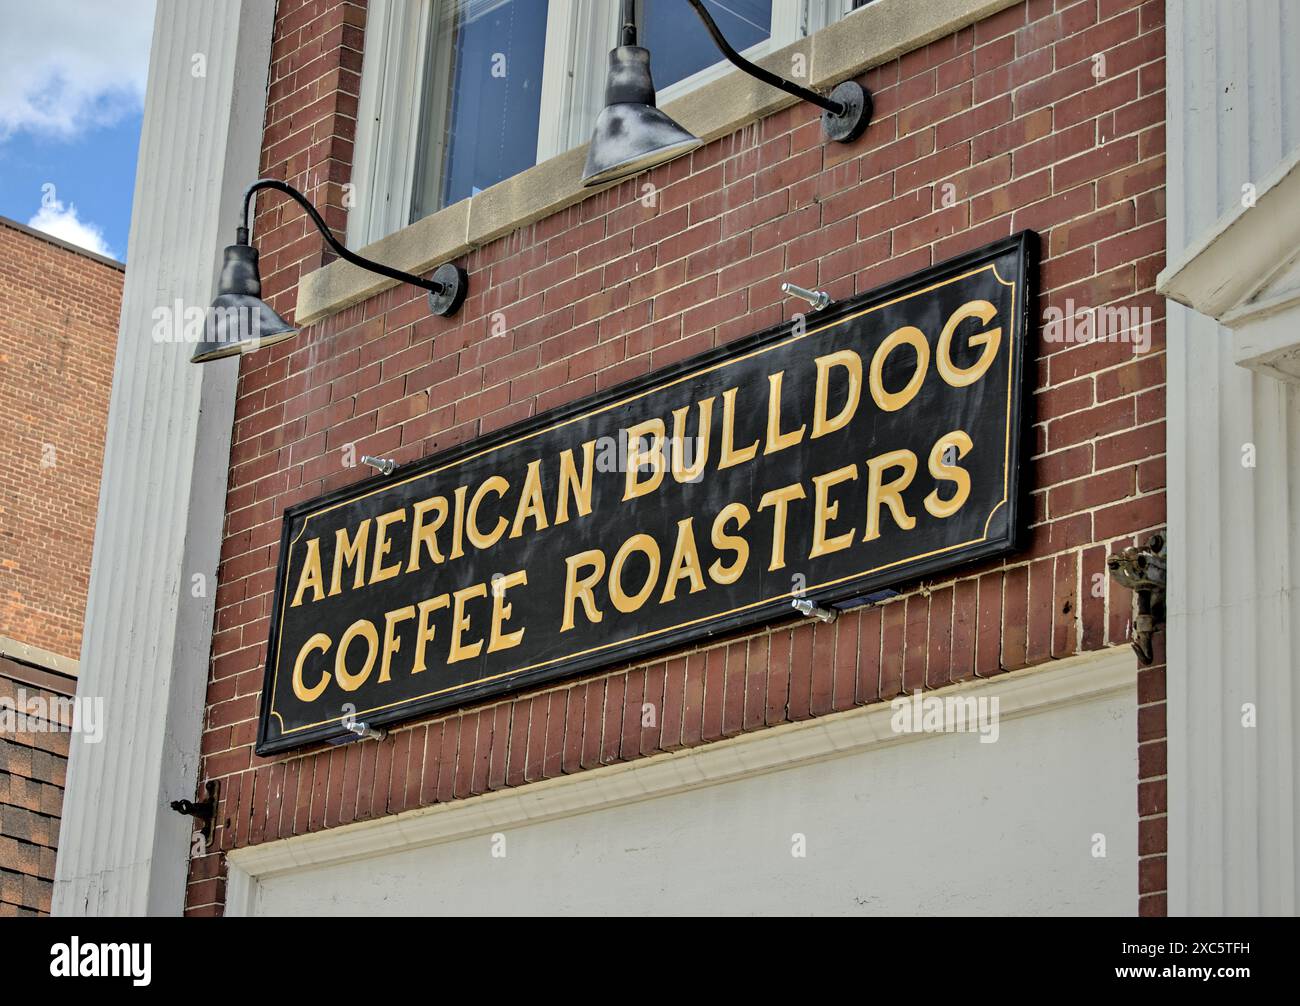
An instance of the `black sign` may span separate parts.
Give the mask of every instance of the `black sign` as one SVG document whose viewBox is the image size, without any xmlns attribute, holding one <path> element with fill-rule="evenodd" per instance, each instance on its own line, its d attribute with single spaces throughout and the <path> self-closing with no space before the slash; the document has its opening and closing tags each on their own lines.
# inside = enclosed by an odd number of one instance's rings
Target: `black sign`
<svg viewBox="0 0 1300 1006">
<path fill-rule="evenodd" d="M 1025 346 L 1032 300 L 1037 237 L 1027 231 L 979 251 L 401 469 L 292 507 L 285 514 L 257 749 L 260 755 L 347 734 L 346 721 L 379 725 L 513 691 L 736 628 L 790 616 L 794 598 L 832 604 L 971 560 L 1013 550 L 1023 509 L 1019 491 Z"/>
</svg>

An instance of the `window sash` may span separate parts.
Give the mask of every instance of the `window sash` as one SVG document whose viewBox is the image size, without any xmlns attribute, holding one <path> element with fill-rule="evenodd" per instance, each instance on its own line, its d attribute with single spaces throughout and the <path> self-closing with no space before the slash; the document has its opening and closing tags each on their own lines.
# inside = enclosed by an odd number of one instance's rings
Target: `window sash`
<svg viewBox="0 0 1300 1006">
<path fill-rule="evenodd" d="M 351 246 L 365 246 L 409 225 L 417 173 L 432 155 L 442 159 L 442 151 L 418 151 L 431 21 L 441 0 L 369 0 L 354 156 L 353 194 L 346 234 Z M 551 0 L 546 31 L 536 162 L 545 161 L 587 141 L 603 97 L 609 50 L 617 44 L 619 4 L 611 0 Z M 742 53 L 753 61 L 851 13 L 853 0 L 773 0 L 771 37 Z M 719 61 L 656 93 L 661 106 L 735 69 L 719 53 Z M 684 0 L 656 0 L 680 3 L 694 30 L 704 30 Z M 445 104 L 448 94 L 433 97 Z"/>
</svg>

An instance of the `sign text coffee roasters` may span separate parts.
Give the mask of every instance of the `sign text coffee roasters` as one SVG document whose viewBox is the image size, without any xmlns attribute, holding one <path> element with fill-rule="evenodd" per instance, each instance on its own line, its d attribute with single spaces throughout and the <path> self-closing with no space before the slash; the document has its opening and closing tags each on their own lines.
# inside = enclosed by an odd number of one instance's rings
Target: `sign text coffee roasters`
<svg viewBox="0 0 1300 1006">
<path fill-rule="evenodd" d="M 437 456 L 292 507 L 285 514 L 257 749 L 263 754 L 345 734 L 344 716 L 379 725 L 574 674 L 709 635 L 792 615 L 791 599 L 803 596 L 825 605 L 1015 547 L 1023 509 L 1019 487 L 1024 363 L 1037 239 L 1025 232 L 882 289 L 739 341 Z"/>
</svg>

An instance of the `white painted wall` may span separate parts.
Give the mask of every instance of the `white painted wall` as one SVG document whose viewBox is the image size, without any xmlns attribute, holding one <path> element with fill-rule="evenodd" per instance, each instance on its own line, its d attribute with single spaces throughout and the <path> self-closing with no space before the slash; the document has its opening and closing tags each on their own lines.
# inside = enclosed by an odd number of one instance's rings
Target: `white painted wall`
<svg viewBox="0 0 1300 1006">
<path fill-rule="evenodd" d="M 1169 910 L 1174 915 L 1295 914 L 1300 903 L 1300 746 L 1300 591 L 1300 388 L 1235 365 L 1232 332 L 1205 315 L 1170 302 L 1168 326 L 1168 422 L 1170 585 L 1168 604 Z M 1289 0 L 1189 0 L 1167 4 L 1168 257 L 1172 267 L 1225 213 L 1239 207 L 1244 184 L 1259 184 L 1300 145 L 1300 7 Z M 1256 710 L 1257 726 L 1243 726 L 1244 705 Z M 1241 463 L 1247 444 L 1254 450 L 1254 468 Z M 1300 331 L 1300 310 L 1291 309 L 1288 325 Z M 1279 211 L 1300 214 L 1300 204 Z"/>
<path fill-rule="evenodd" d="M 590 913 L 595 914 L 1133 914 L 1137 908 L 1136 701 L 1128 648 L 1112 656 L 1114 687 L 1069 701 L 1003 714 L 999 741 L 982 745 L 974 735 L 931 735 L 898 743 L 881 742 L 793 767 L 530 823 L 503 820 L 449 840 L 264 876 L 250 897 L 252 912 L 265 915 Z M 752 764 L 765 744 L 797 757 L 800 728 L 744 738 L 735 759 Z M 629 776 L 654 773 L 653 763 L 677 760 L 679 775 L 689 777 L 693 755 L 664 757 L 622 767 L 624 793 L 638 790 Z M 1098 678 L 1095 659 L 1076 670 L 1036 671 L 1035 688 L 1052 688 L 1051 676 L 1074 674 L 1081 687 Z M 888 707 L 842 714 L 847 729 L 874 717 L 879 731 Z M 373 851 L 375 834 L 385 828 L 399 844 L 401 824 L 390 822 L 356 829 Z M 311 859 L 313 837 L 272 844 L 298 846 L 281 858 Z M 594 783 L 604 770 L 564 779 L 555 794 Z M 807 858 L 791 857 L 792 834 L 806 835 Z M 507 856 L 492 858 L 492 832 L 505 834 Z M 1107 856 L 1094 859 L 1091 842 L 1097 832 L 1106 835 Z M 1009 687 L 997 679 L 977 690 L 992 696 Z M 231 911 L 239 912 L 239 892 L 233 891 Z M 265 860 L 275 852 L 247 850 Z"/>
</svg>

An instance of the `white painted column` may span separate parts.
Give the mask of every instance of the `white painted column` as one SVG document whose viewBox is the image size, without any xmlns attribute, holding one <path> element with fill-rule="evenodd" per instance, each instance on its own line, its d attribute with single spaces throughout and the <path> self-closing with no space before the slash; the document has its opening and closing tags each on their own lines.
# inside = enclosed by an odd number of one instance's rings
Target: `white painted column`
<svg viewBox="0 0 1300 1006">
<path fill-rule="evenodd" d="M 1168 464 L 1170 550 L 1168 632 L 1169 914 L 1294 914 L 1300 901 L 1297 728 L 1300 714 L 1300 389 L 1234 364 L 1233 333 L 1205 315 L 1171 302 L 1168 326 Z M 1300 80 L 1294 55 L 1300 50 L 1300 8 L 1287 0 L 1249 0 L 1243 3 L 1189 0 L 1167 4 L 1168 254 L 1172 269 L 1226 212 L 1240 207 L 1245 184 L 1257 185 L 1300 144 Z M 1245 704 L 1254 707 L 1257 726 L 1243 725 Z"/>
<path fill-rule="evenodd" d="M 222 246 L 232 242 L 242 189 L 256 176 L 267 85 L 274 4 L 261 0 L 159 2 L 153 40 L 81 661 L 79 694 L 105 699 L 106 737 L 96 745 L 72 738 L 52 909 L 58 915 L 178 914 L 182 911 L 192 822 L 169 809 L 169 800 L 194 797 L 208 666 L 238 361 L 190 365 L 191 345 L 154 341 L 155 308 L 207 306 L 213 295 Z M 193 597 L 194 576 L 205 577 L 204 597 Z"/>
</svg>

